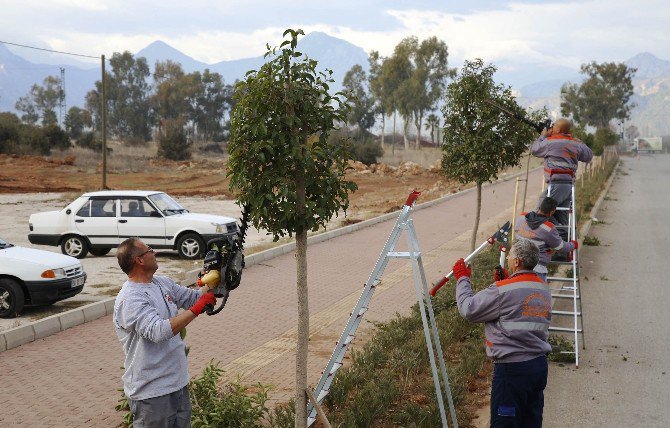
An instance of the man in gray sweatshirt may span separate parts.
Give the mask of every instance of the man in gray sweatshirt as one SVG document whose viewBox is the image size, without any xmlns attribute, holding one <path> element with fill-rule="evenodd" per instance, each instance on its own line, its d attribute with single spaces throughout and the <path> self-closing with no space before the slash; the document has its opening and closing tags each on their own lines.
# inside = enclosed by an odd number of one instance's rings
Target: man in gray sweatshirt
<svg viewBox="0 0 670 428">
<path fill-rule="evenodd" d="M 491 427 L 518 427 L 541 428 L 544 399 L 543 394 L 547 381 L 548 368 L 546 356 L 551 350 L 548 340 L 548 329 L 551 319 L 551 294 L 547 285 L 532 270 L 539 260 L 539 250 L 531 241 L 523 239 L 514 242 L 508 256 L 510 277 L 496 282 L 474 295 L 470 279 L 471 271 L 460 258 L 452 268 L 457 281 L 456 297 L 460 314 L 470 322 L 484 323 L 486 353 L 495 362 L 491 394 Z"/>
<path fill-rule="evenodd" d="M 178 333 L 204 311 L 206 305 L 215 305 L 215 297 L 206 286 L 197 291 L 179 285 L 167 277 L 154 275 L 158 267 L 154 251 L 138 238 L 129 238 L 119 245 L 117 256 L 120 267 L 128 277 L 116 299 L 113 314 L 113 323 L 119 340 L 123 347 L 125 355 L 123 382 L 124 388 L 134 420 L 133 427 L 190 427 L 191 407 L 188 389 L 189 375 L 184 343 Z M 178 308 L 187 309 L 179 314 Z"/>
</svg>

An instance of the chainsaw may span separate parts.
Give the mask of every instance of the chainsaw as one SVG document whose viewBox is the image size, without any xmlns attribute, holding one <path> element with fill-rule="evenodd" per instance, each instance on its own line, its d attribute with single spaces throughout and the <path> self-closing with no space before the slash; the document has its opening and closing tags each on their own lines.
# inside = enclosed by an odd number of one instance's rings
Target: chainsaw
<svg viewBox="0 0 670 428">
<path fill-rule="evenodd" d="M 249 208 L 245 205 L 242 215 L 240 228 L 236 234 L 210 240 L 207 244 L 208 251 L 205 255 L 203 263 L 203 269 L 198 276 L 197 284 L 201 286 L 208 285 L 217 298 L 222 298 L 220 305 L 216 309 L 211 305 L 207 305 L 205 311 L 210 316 L 219 313 L 224 307 L 227 302 L 230 292 L 240 285 L 242 273 L 245 266 L 243 249 L 249 217 Z"/>
</svg>

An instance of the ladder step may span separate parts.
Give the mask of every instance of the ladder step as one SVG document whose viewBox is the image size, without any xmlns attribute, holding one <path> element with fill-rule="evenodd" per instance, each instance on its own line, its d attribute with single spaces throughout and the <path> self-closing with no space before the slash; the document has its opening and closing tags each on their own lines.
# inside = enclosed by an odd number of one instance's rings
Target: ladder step
<svg viewBox="0 0 670 428">
<path fill-rule="evenodd" d="M 551 281 L 558 282 L 572 282 L 576 280 L 573 278 L 555 277 L 547 277 L 547 282 Z"/>
<path fill-rule="evenodd" d="M 566 295 L 556 294 L 552 294 L 552 298 L 558 298 L 571 299 L 575 298 L 579 299 L 580 297 L 578 294 L 577 296 L 571 295 Z"/>
<path fill-rule="evenodd" d="M 327 395 L 329 391 L 327 390 L 322 390 L 319 394 L 316 401 L 321 402 L 323 398 Z"/>
<path fill-rule="evenodd" d="M 577 313 L 570 311 L 566 311 L 552 310 L 552 314 L 555 315 L 576 315 L 581 316 L 581 312 L 577 312 Z"/>
<path fill-rule="evenodd" d="M 556 211 L 569 211 L 572 209 L 569 207 L 558 207 L 557 206 Z"/>
<path fill-rule="evenodd" d="M 570 328 L 556 327 L 550 326 L 549 329 L 550 331 L 569 332 L 574 333 L 575 331 L 575 329 L 574 328 Z M 582 329 L 580 328 L 576 330 L 578 333 L 582 333 Z"/>
<path fill-rule="evenodd" d="M 363 309 L 362 307 L 358 314 L 359 317 L 363 315 L 367 312 L 368 308 L 367 307 L 363 307 Z"/>
<path fill-rule="evenodd" d="M 334 375 L 336 371 L 343 366 L 343 363 L 339 362 L 335 362 L 329 373 L 330 376 Z"/>
<path fill-rule="evenodd" d="M 345 340 L 343 344 L 343 346 L 347 346 L 352 342 L 355 337 L 354 335 L 350 334 L 349 334 Z"/>
<path fill-rule="evenodd" d="M 412 253 L 408 252 L 389 252 L 388 254 L 387 252 L 387 257 L 392 258 L 412 258 L 412 257 L 416 258 L 420 257 L 421 253 L 419 252 Z"/>
</svg>

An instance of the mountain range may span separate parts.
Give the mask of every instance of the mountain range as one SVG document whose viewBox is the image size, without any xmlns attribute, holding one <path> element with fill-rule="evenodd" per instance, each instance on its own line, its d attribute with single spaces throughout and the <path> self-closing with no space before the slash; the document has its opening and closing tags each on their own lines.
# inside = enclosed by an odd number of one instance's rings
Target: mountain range
<svg viewBox="0 0 670 428">
<path fill-rule="evenodd" d="M 59 75 L 62 67 L 65 71 L 66 106 L 83 106 L 86 93 L 94 87 L 94 82 L 100 79 L 100 69 L 94 65 L 75 65 L 71 62 L 54 65 L 27 60 L 8 49 L 5 45 L 0 43 L 0 111 L 14 111 L 15 100 L 27 94 L 33 83 L 41 83 L 47 75 Z M 634 77 L 635 95 L 632 100 L 637 104 L 629 123 L 634 123 L 644 135 L 670 135 L 670 122 L 665 120 L 670 113 L 670 62 L 646 52 L 630 58 L 625 64 L 639 69 Z M 565 67 L 543 67 L 535 65 L 516 66 L 503 62 L 497 65 L 500 71 L 495 75 L 498 80 L 511 85 L 515 90 L 521 105 L 537 108 L 545 106 L 551 111 L 558 112 L 560 104 L 560 87 L 567 82 L 580 82 L 582 78 L 578 71 Z M 339 90 L 345 73 L 355 64 L 360 64 L 368 70 L 368 55 L 363 49 L 346 41 L 321 32 L 311 32 L 299 41 L 299 50 L 318 61 L 320 69 L 332 69 L 335 81 L 334 90 Z M 155 41 L 136 53 L 137 57 L 145 57 L 152 68 L 157 61 L 172 60 L 180 63 L 186 72 L 209 70 L 221 74 L 227 84 L 243 77 L 248 70 L 260 67 L 266 60 L 260 56 L 208 64 L 197 60 L 161 41 Z"/>
</svg>

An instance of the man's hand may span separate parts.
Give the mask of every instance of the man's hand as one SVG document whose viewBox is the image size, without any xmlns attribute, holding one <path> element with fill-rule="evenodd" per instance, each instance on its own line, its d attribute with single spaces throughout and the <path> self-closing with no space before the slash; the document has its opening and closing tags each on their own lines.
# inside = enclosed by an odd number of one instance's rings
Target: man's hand
<svg viewBox="0 0 670 428">
<path fill-rule="evenodd" d="M 471 275 L 471 269 L 467 267 L 465 263 L 463 258 L 458 259 L 458 260 L 453 267 L 454 277 L 455 277 L 457 281 L 462 277 L 470 277 Z"/>
<path fill-rule="evenodd" d="M 575 250 L 578 249 L 579 245 L 577 240 L 570 240 L 569 242 L 573 244 Z"/>
<path fill-rule="evenodd" d="M 506 268 L 498 267 L 494 269 L 494 281 L 500 281 L 508 278 L 509 276 L 508 270 Z M 500 274 L 499 270 L 502 270 L 503 275 L 501 279 Z"/>
<path fill-rule="evenodd" d="M 216 298 L 214 294 L 209 292 L 203 294 L 195 304 L 189 309 L 193 314 L 197 316 L 201 314 L 205 310 L 205 306 L 210 305 L 214 307 L 216 303 Z"/>
</svg>

